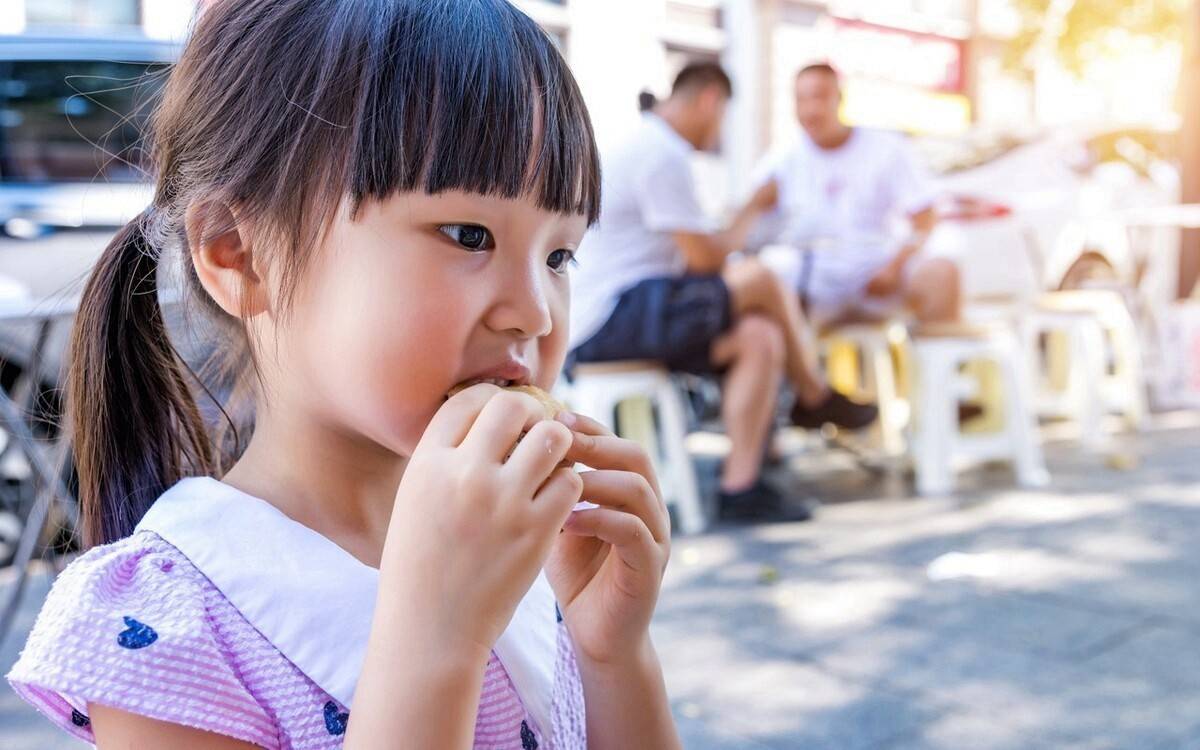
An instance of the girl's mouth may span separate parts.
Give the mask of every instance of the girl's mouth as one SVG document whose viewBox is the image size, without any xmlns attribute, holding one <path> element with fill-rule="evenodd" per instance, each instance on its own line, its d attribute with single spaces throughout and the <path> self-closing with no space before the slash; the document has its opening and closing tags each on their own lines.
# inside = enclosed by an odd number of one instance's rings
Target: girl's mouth
<svg viewBox="0 0 1200 750">
<path fill-rule="evenodd" d="M 497 378 L 472 378 L 458 384 L 454 389 L 456 392 L 479 384 L 485 383 L 495 385 L 502 388 L 507 388 L 517 386 L 528 385 L 528 378 L 517 379 Z"/>
<path fill-rule="evenodd" d="M 529 366 L 522 360 L 513 357 L 501 360 L 492 366 L 475 370 L 470 377 L 458 383 L 455 390 L 461 390 L 482 383 L 488 383 L 503 388 L 527 386 L 532 383 L 532 372 Z"/>
</svg>

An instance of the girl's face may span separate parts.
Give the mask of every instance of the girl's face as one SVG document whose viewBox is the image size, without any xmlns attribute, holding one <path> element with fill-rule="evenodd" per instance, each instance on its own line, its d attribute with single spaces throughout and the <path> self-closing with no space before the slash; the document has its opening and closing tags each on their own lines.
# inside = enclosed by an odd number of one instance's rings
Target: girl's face
<svg viewBox="0 0 1200 750">
<path fill-rule="evenodd" d="M 484 380 L 533 384 L 548 390 L 553 384 L 566 356 L 569 304 L 569 267 L 586 228 L 586 218 L 546 212 L 528 198 L 506 199 L 450 191 L 437 195 L 405 192 L 382 202 L 364 202 L 353 221 L 344 207 L 306 270 L 287 318 L 272 332 L 280 371 L 274 382 L 287 384 L 285 403 L 303 403 L 331 427 L 365 437 L 397 455 L 410 455 L 432 417 L 454 385 Z"/>
</svg>

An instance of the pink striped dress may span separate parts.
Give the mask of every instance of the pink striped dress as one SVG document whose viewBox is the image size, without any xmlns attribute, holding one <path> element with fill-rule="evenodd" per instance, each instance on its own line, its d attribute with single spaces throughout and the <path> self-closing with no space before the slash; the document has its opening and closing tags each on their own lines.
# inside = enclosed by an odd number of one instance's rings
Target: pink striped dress
<svg viewBox="0 0 1200 750">
<path fill-rule="evenodd" d="M 126 539 L 90 550 L 68 566 L 55 583 L 21 655 L 8 677 L 16 692 L 70 734 L 93 743 L 87 704 L 105 705 L 152 718 L 226 735 L 265 748 L 316 750 L 341 747 L 349 712 L 266 639 L 179 550 L 152 532 L 141 530 Z M 539 726 L 525 706 L 495 653 L 487 665 L 474 736 L 474 747 L 483 750 L 581 750 L 586 747 L 582 686 L 566 626 L 559 622 L 551 727 Z"/>
</svg>

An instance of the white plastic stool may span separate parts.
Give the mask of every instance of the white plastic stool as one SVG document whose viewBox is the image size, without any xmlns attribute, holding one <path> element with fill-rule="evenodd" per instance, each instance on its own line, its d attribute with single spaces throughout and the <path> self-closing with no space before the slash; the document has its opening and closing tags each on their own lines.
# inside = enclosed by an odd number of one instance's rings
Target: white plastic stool
<svg viewBox="0 0 1200 750">
<path fill-rule="evenodd" d="M 1038 390 L 1038 413 L 1048 416 L 1072 416 L 1078 419 L 1085 440 L 1093 444 L 1103 439 L 1101 420 L 1106 413 L 1119 413 L 1136 429 L 1142 425 L 1147 411 L 1145 385 L 1137 326 L 1120 293 L 1104 290 L 1083 290 L 1051 293 L 1042 296 L 1026 321 L 1026 335 L 1034 358 L 1036 382 L 1040 382 L 1043 369 L 1038 347 L 1040 336 L 1045 333 L 1059 333 L 1067 337 L 1069 355 L 1067 388 L 1061 391 L 1045 388 Z"/>
<path fill-rule="evenodd" d="M 658 410 L 657 430 L 652 425 L 649 445 L 644 445 L 654 461 L 667 503 L 675 506 L 681 531 L 688 534 L 699 533 L 708 525 L 701 503 L 694 466 L 686 448 L 687 414 L 683 398 L 666 369 L 655 362 L 643 361 L 580 364 L 576 366 L 573 381 L 567 392 L 567 399 L 578 412 L 589 416 L 615 431 L 617 407 L 623 402 L 638 397 L 646 398 Z"/>
<path fill-rule="evenodd" d="M 1106 411 L 1100 387 L 1107 374 L 1104 332 L 1098 320 L 1089 313 L 1051 310 L 1034 310 L 1024 319 L 1025 341 L 1030 360 L 1032 381 L 1035 385 L 1035 398 L 1037 414 L 1044 417 L 1071 417 L 1079 425 L 1081 441 L 1094 448 L 1103 443 L 1102 412 Z M 1047 357 L 1041 355 L 1041 340 L 1043 335 L 1060 335 L 1066 337 L 1067 373 L 1065 388 L 1058 388 L 1045 377 Z"/>
<path fill-rule="evenodd" d="M 822 347 L 827 359 L 839 344 L 848 344 L 854 348 L 859 361 L 860 379 L 855 390 L 870 398 L 879 406 L 879 417 L 872 429 L 877 438 L 883 454 L 890 456 L 902 455 L 906 450 L 905 430 L 910 420 L 910 406 L 906 395 L 902 394 L 892 350 L 894 346 L 907 346 L 907 331 L 904 325 L 896 320 L 875 324 L 854 324 L 835 327 L 822 338 Z"/>
<path fill-rule="evenodd" d="M 1015 466 L 1018 483 L 1025 487 L 1043 487 L 1049 482 L 1038 433 L 1027 369 L 1015 335 L 1005 328 L 970 329 L 945 325 L 934 335 L 926 328 L 913 339 L 917 385 L 914 408 L 913 446 L 917 489 L 921 495 L 947 494 L 953 490 L 955 470 L 963 463 L 1001 459 L 1010 460 Z M 964 381 L 960 373 L 960 366 L 975 360 L 990 360 L 1000 369 L 1003 391 L 1003 427 L 994 433 L 963 433 L 959 428 L 958 406 L 960 399 L 972 396 L 973 385 Z"/>
</svg>

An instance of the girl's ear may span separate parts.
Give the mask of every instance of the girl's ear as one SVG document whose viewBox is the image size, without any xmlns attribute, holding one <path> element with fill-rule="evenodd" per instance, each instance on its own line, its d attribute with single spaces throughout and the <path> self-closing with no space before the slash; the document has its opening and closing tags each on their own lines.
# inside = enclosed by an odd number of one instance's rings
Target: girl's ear
<svg viewBox="0 0 1200 750">
<path fill-rule="evenodd" d="M 265 275 L 258 272 L 261 258 L 256 258 L 248 227 L 239 221 L 232 207 L 223 202 L 201 202 L 189 207 L 185 215 L 185 223 L 190 255 L 201 284 L 214 301 L 227 313 L 238 318 L 249 318 L 269 310 L 270 297 Z"/>
</svg>

